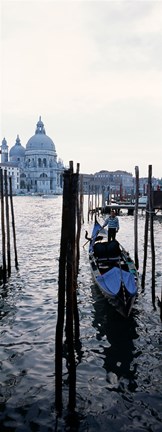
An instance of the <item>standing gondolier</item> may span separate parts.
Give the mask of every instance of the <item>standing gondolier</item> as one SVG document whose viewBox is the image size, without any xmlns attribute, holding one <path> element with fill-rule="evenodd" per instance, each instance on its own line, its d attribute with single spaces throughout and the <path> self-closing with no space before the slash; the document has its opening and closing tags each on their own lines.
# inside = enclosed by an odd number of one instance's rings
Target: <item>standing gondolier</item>
<svg viewBox="0 0 162 432">
<path fill-rule="evenodd" d="M 102 227 L 103 229 L 106 226 L 108 226 L 108 241 L 115 240 L 116 234 L 119 230 L 119 220 L 117 216 L 116 215 L 115 210 L 111 210 L 110 216 L 105 220 L 105 222 Z"/>
</svg>

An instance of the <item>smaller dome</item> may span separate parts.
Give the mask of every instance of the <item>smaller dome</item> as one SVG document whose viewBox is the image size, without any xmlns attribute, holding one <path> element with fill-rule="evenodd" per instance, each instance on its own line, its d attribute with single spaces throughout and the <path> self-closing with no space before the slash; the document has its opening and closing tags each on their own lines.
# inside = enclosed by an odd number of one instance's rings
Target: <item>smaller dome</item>
<svg viewBox="0 0 162 432">
<path fill-rule="evenodd" d="M 18 134 L 17 136 L 15 145 L 11 148 L 9 154 L 11 158 L 14 157 L 24 157 L 25 155 L 25 149 L 21 144 L 20 139 Z"/>
</svg>

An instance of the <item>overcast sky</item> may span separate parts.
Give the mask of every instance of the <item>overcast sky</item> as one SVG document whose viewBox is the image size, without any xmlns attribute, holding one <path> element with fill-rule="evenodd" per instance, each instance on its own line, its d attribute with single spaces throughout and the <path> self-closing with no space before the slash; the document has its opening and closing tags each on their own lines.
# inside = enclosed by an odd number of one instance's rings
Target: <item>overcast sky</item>
<svg viewBox="0 0 162 432">
<path fill-rule="evenodd" d="M 109 1 L 73 0 L 75 1 L 1 0 L 1 141 L 5 137 L 10 149 L 14 144 L 18 133 L 22 144 L 25 148 L 28 139 L 35 134 L 36 124 L 40 115 L 45 126 L 46 133 L 54 141 L 58 156 L 67 165 L 71 159 L 75 165 L 80 162 L 80 172 L 93 173 L 102 169 L 113 171 L 118 169 L 130 172 L 134 175 L 137 164 L 140 177 L 148 175 L 148 165 L 152 164 L 153 177 L 162 177 L 162 1 L 135 0 Z"/>
</svg>

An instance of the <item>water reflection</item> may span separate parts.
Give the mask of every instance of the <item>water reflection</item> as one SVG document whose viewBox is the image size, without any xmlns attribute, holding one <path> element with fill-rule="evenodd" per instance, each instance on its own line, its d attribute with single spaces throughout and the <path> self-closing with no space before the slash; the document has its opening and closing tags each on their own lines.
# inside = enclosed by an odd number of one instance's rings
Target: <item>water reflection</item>
<svg viewBox="0 0 162 432">
<path fill-rule="evenodd" d="M 134 360 L 137 354 L 135 352 L 135 346 L 133 341 L 138 338 L 137 329 L 136 331 L 137 325 L 136 320 L 132 313 L 130 317 L 127 320 L 120 316 L 108 303 L 99 291 L 97 287 L 93 285 L 91 288 L 94 302 L 93 304 L 94 308 L 94 313 L 93 326 L 97 329 L 96 336 L 97 340 L 102 341 L 104 358 L 103 367 L 106 371 L 107 388 L 121 392 L 127 387 L 127 390 L 134 392 L 137 387 L 136 378 L 136 372 L 137 366 Z M 105 340 L 107 341 L 107 345 L 105 347 Z"/>
</svg>

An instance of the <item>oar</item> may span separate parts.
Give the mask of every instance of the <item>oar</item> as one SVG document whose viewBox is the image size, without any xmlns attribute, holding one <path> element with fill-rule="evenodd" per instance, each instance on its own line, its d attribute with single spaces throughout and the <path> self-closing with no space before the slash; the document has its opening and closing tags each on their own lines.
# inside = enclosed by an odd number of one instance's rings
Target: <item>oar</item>
<svg viewBox="0 0 162 432">
<path fill-rule="evenodd" d="M 86 242 L 84 243 L 83 247 L 84 249 L 85 245 L 90 241 L 94 239 L 92 238 L 88 238 Z M 86 231 L 85 239 L 86 237 L 87 239 L 87 236 L 88 232 Z"/>
<path fill-rule="evenodd" d="M 87 245 L 86 244 L 92 239 L 89 239 L 84 243 L 83 248 Z"/>
</svg>

